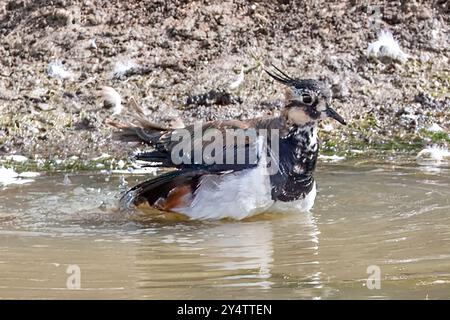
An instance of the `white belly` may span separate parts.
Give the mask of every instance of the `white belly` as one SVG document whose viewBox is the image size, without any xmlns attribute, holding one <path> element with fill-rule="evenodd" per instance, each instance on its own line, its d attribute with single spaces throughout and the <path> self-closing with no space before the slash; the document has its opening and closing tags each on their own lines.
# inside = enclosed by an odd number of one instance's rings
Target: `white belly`
<svg viewBox="0 0 450 320">
<path fill-rule="evenodd" d="M 230 218 L 240 220 L 266 211 L 273 203 L 271 196 L 270 177 L 265 166 L 259 166 L 256 168 L 243 170 L 238 172 L 226 173 L 222 175 L 207 175 L 202 178 L 200 185 L 195 193 L 195 197 L 190 206 L 173 210 L 180 212 L 194 219 L 217 219 Z"/>
<path fill-rule="evenodd" d="M 179 208 L 174 210 L 184 214 L 191 218 L 200 220 L 209 219 L 215 220 L 227 218 L 239 220 L 247 218 L 264 212 L 279 213 L 291 213 L 308 212 L 313 206 L 316 195 L 316 189 L 315 182 L 312 191 L 305 198 L 289 202 L 272 201 L 271 194 L 270 177 L 264 169 L 259 167 L 255 169 L 248 169 L 233 173 L 228 173 L 220 176 L 214 175 L 208 175 L 203 178 L 200 186 L 195 194 L 195 198 L 189 207 Z"/>
</svg>

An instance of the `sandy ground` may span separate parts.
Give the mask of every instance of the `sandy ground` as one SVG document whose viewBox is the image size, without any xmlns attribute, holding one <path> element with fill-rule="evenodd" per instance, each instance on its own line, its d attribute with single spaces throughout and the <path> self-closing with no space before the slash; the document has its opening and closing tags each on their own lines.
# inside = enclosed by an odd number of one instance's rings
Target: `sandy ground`
<svg viewBox="0 0 450 320">
<path fill-rule="evenodd" d="M 138 1 L 74 0 L 1 0 L 0 7 L 0 155 L 4 161 L 11 161 L 11 155 L 21 155 L 47 169 L 59 164 L 75 170 L 91 166 L 108 158 L 107 165 L 114 167 L 119 159 L 125 159 L 135 147 L 111 141 L 111 129 L 104 123 L 109 119 L 125 120 L 129 117 L 127 104 L 129 97 L 134 97 L 153 121 L 190 123 L 196 120 L 247 118 L 276 113 L 281 104 L 282 88 L 261 71 L 263 64 L 273 63 L 295 77 L 324 79 L 332 86 L 335 106 L 350 124 L 345 128 L 333 123 L 326 123 L 321 133 L 323 153 L 355 156 L 357 150 L 389 153 L 414 152 L 428 144 L 448 145 L 449 140 L 450 105 L 449 84 L 449 3 L 445 1 L 381 1 L 369 3 L 365 1 L 241 1 L 168 1 L 152 0 Z M 393 33 L 403 51 L 409 58 L 402 63 L 391 59 L 370 58 L 367 54 L 368 45 L 376 40 L 380 31 L 387 29 Z M 118 109 L 106 104 L 97 94 L 102 85 L 112 87 L 121 95 L 123 108 L 120 114 L 114 114 Z M 242 69 L 245 75 L 241 84 L 236 83 Z"/>
</svg>

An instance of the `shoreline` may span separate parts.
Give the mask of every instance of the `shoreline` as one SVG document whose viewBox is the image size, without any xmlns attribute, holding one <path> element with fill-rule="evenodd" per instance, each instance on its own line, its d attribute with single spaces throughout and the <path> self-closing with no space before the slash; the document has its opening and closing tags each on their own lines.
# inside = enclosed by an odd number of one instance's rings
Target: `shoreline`
<svg viewBox="0 0 450 320">
<path fill-rule="evenodd" d="M 65 0 L 53 4 L 9 1 L 0 12 L 0 35 L 3 43 L 0 47 L 0 159 L 15 155 L 42 162 L 42 170 L 50 169 L 51 162 L 67 170 L 95 168 L 102 153 L 127 162 L 134 147 L 112 141 L 108 120 L 129 121 L 127 105 L 132 97 L 141 105 L 150 120 L 164 124 L 173 122 L 189 124 L 197 120 L 244 119 L 277 114 L 283 89 L 263 74 L 261 66 L 273 63 L 292 76 L 326 80 L 333 92 L 333 105 L 349 124 L 346 128 L 325 123 L 319 135 L 322 141 L 321 154 L 351 157 L 364 155 L 377 158 L 393 152 L 416 154 L 425 147 L 435 145 L 447 148 L 450 142 L 450 49 L 448 45 L 449 20 L 448 7 L 423 1 L 412 1 L 405 5 L 383 4 L 378 17 L 368 13 L 366 5 L 354 1 L 334 2 L 315 0 L 299 5 L 290 5 L 284 2 L 251 4 L 245 1 L 196 3 L 174 0 L 162 3 L 146 0 L 124 4 L 101 1 Z M 375 41 L 380 30 L 391 30 L 401 49 L 410 57 L 405 61 L 383 61 L 367 56 L 367 47 Z M 99 88 L 110 86 L 118 93 L 119 103 L 112 105 L 99 97 Z"/>
</svg>

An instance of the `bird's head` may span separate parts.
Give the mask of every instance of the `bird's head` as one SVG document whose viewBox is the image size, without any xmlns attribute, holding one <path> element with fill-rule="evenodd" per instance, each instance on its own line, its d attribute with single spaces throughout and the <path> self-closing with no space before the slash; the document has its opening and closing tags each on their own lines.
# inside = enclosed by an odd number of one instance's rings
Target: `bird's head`
<svg viewBox="0 0 450 320">
<path fill-rule="evenodd" d="M 271 71 L 265 70 L 271 77 L 287 86 L 285 97 L 286 97 L 286 103 L 284 113 L 288 120 L 296 125 L 302 125 L 313 122 L 317 122 L 328 117 L 334 119 L 345 126 L 346 122 L 331 106 L 331 92 L 324 82 L 310 79 L 294 79 L 289 76 L 274 66 L 275 71 Z"/>
</svg>

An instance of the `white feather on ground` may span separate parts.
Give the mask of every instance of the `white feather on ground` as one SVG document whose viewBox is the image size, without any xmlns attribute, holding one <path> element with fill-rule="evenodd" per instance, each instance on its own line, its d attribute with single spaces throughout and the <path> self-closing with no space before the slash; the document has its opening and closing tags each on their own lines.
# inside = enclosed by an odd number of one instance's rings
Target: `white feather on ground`
<svg viewBox="0 0 450 320">
<path fill-rule="evenodd" d="M 100 95 L 104 100 L 106 103 L 112 105 L 113 109 L 113 115 L 115 115 L 120 114 L 123 108 L 122 105 L 122 100 L 120 95 L 114 88 L 107 86 L 103 86 L 100 91 Z"/>
<path fill-rule="evenodd" d="M 433 123 L 429 128 L 428 126 L 427 131 L 434 132 L 444 132 L 445 130 L 437 124 L 435 123 Z"/>
<path fill-rule="evenodd" d="M 437 146 L 432 146 L 423 149 L 417 154 L 416 158 L 418 162 L 423 162 L 421 161 L 430 162 L 439 162 L 445 159 L 446 158 L 450 158 L 450 154 L 449 150 L 443 147 Z"/>
<path fill-rule="evenodd" d="M 54 61 L 50 62 L 47 68 L 47 74 L 51 77 L 53 77 L 63 79 L 69 79 L 73 77 L 72 73 L 64 68 L 60 61 Z"/>
<path fill-rule="evenodd" d="M 114 66 L 113 73 L 113 77 L 116 78 L 120 78 L 129 72 L 136 69 L 141 68 L 138 64 L 131 60 L 119 60 Z"/>
<path fill-rule="evenodd" d="M 89 41 L 89 45 L 88 47 L 92 49 L 97 49 L 96 39 L 94 39 L 96 38 L 92 39 Z"/>
<path fill-rule="evenodd" d="M 368 47 L 367 52 L 368 56 L 374 57 L 379 59 L 382 58 L 387 57 L 394 60 L 405 63 L 411 56 L 403 52 L 399 45 L 397 41 L 389 30 L 382 30 L 378 36 L 377 41 L 370 43 Z"/>
<path fill-rule="evenodd" d="M 16 162 L 22 163 L 28 161 L 28 158 L 24 156 L 20 155 L 10 155 L 6 157 L 6 159 L 11 161 Z"/>
<path fill-rule="evenodd" d="M 244 69 L 242 66 L 240 73 L 235 81 L 232 82 L 229 86 L 230 89 L 233 90 L 237 89 L 243 82 L 245 78 Z"/>
</svg>

